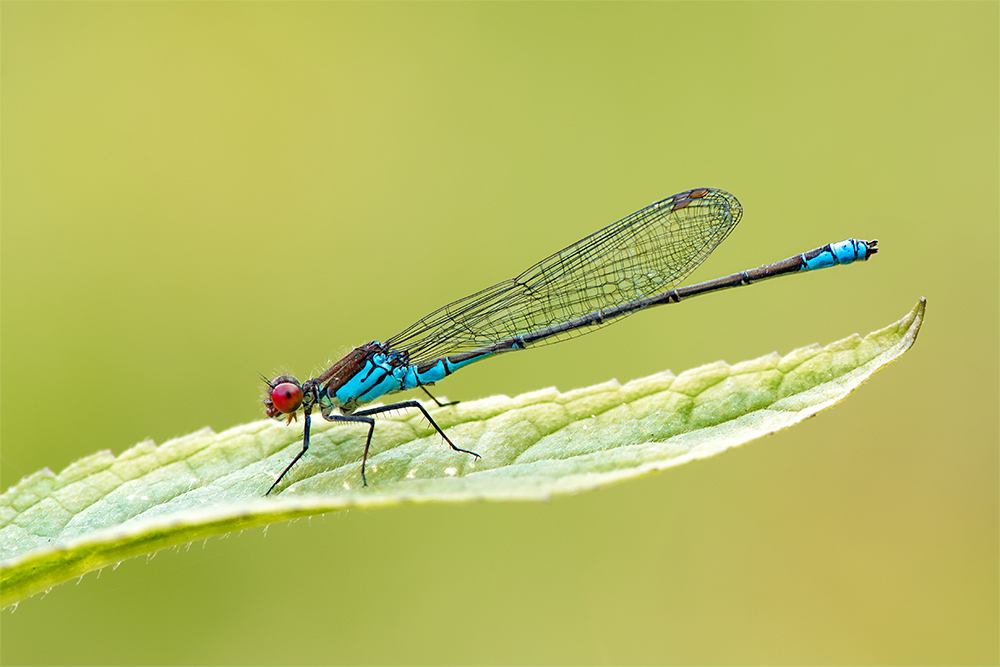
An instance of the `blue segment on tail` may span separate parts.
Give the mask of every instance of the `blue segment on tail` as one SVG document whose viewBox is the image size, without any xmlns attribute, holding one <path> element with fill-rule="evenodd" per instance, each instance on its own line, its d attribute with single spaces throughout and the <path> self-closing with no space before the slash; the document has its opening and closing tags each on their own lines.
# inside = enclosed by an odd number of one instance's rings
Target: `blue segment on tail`
<svg viewBox="0 0 1000 667">
<path fill-rule="evenodd" d="M 802 270 L 811 270 L 825 268 L 840 264 L 848 264 L 858 260 L 864 260 L 868 258 L 868 245 L 864 242 L 852 238 L 844 241 L 830 244 L 818 255 L 810 259 L 804 259 Z"/>
<path fill-rule="evenodd" d="M 491 356 L 494 354 L 490 352 L 457 362 L 453 362 L 445 358 L 439 359 L 428 369 L 422 372 L 418 372 L 416 366 L 407 366 L 407 373 L 403 382 L 403 389 L 413 388 L 425 384 L 433 383 L 441 380 L 449 374 L 472 363 Z"/>
</svg>

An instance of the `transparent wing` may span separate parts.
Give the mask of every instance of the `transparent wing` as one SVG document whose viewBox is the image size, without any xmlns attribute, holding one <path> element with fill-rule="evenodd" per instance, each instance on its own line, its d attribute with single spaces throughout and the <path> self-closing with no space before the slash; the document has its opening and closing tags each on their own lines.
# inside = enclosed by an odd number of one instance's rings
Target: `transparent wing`
<svg viewBox="0 0 1000 667">
<path fill-rule="evenodd" d="M 393 349 L 409 352 L 410 363 L 419 364 L 444 356 L 475 349 L 513 337 L 536 331 L 598 310 L 630 302 L 672 289 L 694 270 L 723 241 L 739 221 L 743 209 L 733 195 L 721 190 L 704 188 L 683 192 L 658 202 L 608 226 L 537 263 L 513 279 L 504 281 L 433 311 L 385 343 Z M 588 327 L 584 330 L 569 331 L 545 340 L 545 344 L 591 331 L 597 327 Z"/>
</svg>

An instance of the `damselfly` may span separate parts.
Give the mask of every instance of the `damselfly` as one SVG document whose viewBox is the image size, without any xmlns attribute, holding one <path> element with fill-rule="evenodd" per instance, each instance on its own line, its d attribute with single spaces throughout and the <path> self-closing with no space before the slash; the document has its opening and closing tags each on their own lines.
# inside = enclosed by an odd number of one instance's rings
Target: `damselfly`
<svg viewBox="0 0 1000 667">
<path fill-rule="evenodd" d="M 372 341 L 353 350 L 319 376 L 303 382 L 284 374 L 269 382 L 264 404 L 267 416 L 291 420 L 301 409 L 305 417 L 302 448 L 269 489 L 268 495 L 309 448 L 311 413 L 316 408 L 327 422 L 366 423 L 368 432 L 361 466 L 361 480 L 366 487 L 365 468 L 374 429 L 373 415 L 403 408 L 417 408 L 453 450 L 480 458 L 477 453 L 457 447 L 418 401 L 412 400 L 361 410 L 357 408 L 384 395 L 419 387 L 441 406 L 425 388 L 457 370 L 482 359 L 587 333 L 645 308 L 784 275 L 865 260 L 877 252 L 877 241 L 848 240 L 831 244 L 767 265 L 687 287 L 676 288 L 726 237 L 740 220 L 742 209 L 735 196 L 719 189 L 701 188 L 680 193 L 642 209 L 557 252 L 518 275 L 438 309 L 384 342 Z"/>
</svg>

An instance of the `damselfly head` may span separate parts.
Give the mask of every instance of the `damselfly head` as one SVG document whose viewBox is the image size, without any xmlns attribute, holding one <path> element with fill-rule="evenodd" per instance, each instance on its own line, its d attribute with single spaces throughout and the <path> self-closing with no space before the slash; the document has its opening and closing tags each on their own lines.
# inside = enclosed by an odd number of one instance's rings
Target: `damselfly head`
<svg viewBox="0 0 1000 667">
<path fill-rule="evenodd" d="M 267 417 L 275 418 L 287 415 L 290 423 L 296 412 L 301 406 L 303 401 L 303 391 L 301 385 L 297 379 L 291 376 L 280 376 L 271 381 L 267 381 L 269 389 L 263 401 Z"/>
</svg>

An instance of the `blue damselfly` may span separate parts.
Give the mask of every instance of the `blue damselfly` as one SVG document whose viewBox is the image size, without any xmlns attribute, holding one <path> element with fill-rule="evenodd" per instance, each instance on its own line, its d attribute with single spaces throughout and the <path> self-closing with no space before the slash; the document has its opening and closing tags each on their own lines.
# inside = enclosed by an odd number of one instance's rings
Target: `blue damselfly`
<svg viewBox="0 0 1000 667">
<path fill-rule="evenodd" d="M 425 388 L 459 369 L 490 356 L 554 342 L 586 333 L 648 307 L 677 302 L 690 297 L 758 282 L 769 278 L 868 259 L 877 252 L 877 241 L 848 240 L 831 244 L 767 265 L 687 287 L 676 288 L 729 234 L 741 218 L 742 208 L 734 196 L 719 189 L 701 188 L 680 193 L 642 209 L 557 252 L 518 275 L 438 309 L 390 339 L 360 345 L 320 375 L 304 382 L 286 374 L 269 381 L 264 404 L 267 416 L 291 420 L 301 409 L 304 415 L 303 447 L 269 489 L 268 495 L 309 448 L 311 413 L 316 408 L 327 422 L 366 423 L 368 430 L 360 474 L 366 487 L 365 467 L 374 428 L 373 415 L 406 407 L 418 410 L 453 449 L 479 458 L 477 453 L 456 447 L 419 402 L 412 400 L 361 410 L 357 407 L 390 393 L 419 388 L 443 407 Z"/>
</svg>

